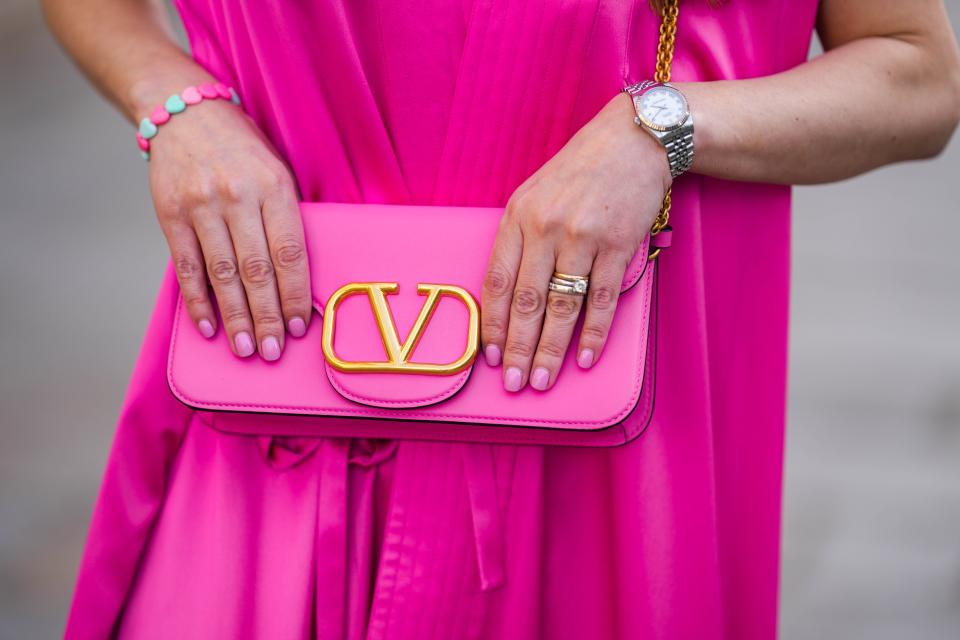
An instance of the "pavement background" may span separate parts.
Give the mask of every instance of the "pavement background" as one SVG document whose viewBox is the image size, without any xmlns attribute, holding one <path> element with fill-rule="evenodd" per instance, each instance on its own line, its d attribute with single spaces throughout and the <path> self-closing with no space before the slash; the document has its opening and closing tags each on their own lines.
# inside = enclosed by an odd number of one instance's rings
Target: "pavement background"
<svg viewBox="0 0 960 640">
<path fill-rule="evenodd" d="M 791 640 L 837 638 L 936 640 L 960 637 L 960 259 L 960 144 L 956 141 L 939 160 L 894 166 L 842 184 L 795 190 L 793 299 L 781 623 L 782 637 Z M 130 127 L 93 93 L 46 34 L 33 1 L 5 0 L 0 6 L 0 449 L 0 638 L 51 638 L 60 635 L 87 523 L 122 397 L 166 259 L 166 249 L 152 213 L 143 165 L 130 145 Z M 960 23 L 960 0 L 947 0 L 955 30 Z"/>
</svg>

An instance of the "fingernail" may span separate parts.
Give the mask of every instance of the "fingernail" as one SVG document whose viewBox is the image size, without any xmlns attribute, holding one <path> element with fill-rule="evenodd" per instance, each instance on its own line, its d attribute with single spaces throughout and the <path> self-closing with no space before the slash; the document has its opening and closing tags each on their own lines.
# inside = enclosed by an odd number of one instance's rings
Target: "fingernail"
<svg viewBox="0 0 960 640">
<path fill-rule="evenodd" d="M 587 348 L 581 351 L 578 356 L 577 360 L 578 366 L 585 369 L 591 367 L 593 363 L 594 359 L 594 350 Z"/>
<path fill-rule="evenodd" d="M 504 380 L 504 388 L 508 391 L 515 392 L 520 390 L 522 382 L 522 373 L 520 369 L 516 367 L 508 367 L 505 373 Z"/>
<path fill-rule="evenodd" d="M 306 331 L 306 325 L 304 319 L 299 317 L 293 317 L 288 324 L 288 328 L 291 334 L 295 337 L 302 337 Z"/>
<path fill-rule="evenodd" d="M 215 332 L 212 323 L 205 319 L 201 319 L 198 324 L 198 329 L 202 336 L 209 339 L 213 336 Z"/>
<path fill-rule="evenodd" d="M 281 350 L 279 340 L 273 336 L 268 336 L 261 342 L 261 349 L 263 358 L 268 361 L 274 361 L 280 358 Z"/>
<path fill-rule="evenodd" d="M 485 348 L 484 353 L 488 365 L 493 366 L 499 365 L 501 361 L 501 352 L 498 346 L 489 343 Z"/>
<path fill-rule="evenodd" d="M 542 367 L 537 367 L 534 371 L 531 377 L 531 386 L 535 389 L 542 391 L 547 389 L 550 376 L 548 370 Z"/>
<path fill-rule="evenodd" d="M 234 339 L 236 352 L 239 357 L 247 357 L 253 354 L 255 350 L 254 343 L 249 333 L 245 332 L 239 332 Z"/>
</svg>

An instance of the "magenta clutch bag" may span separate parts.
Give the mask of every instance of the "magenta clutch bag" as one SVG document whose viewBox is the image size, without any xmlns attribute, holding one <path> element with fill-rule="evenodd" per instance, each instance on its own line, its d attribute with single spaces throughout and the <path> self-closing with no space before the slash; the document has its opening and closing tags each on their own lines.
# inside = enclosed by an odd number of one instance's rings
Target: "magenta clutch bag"
<svg viewBox="0 0 960 640">
<path fill-rule="evenodd" d="M 500 367 L 489 367 L 479 355 L 479 294 L 502 210 L 494 208 L 331 203 L 303 203 L 301 208 L 310 267 L 315 313 L 304 338 L 287 340 L 283 355 L 277 362 L 234 357 L 222 330 L 210 341 L 201 337 L 192 324 L 181 299 L 177 305 L 167 368 L 169 386 L 180 402 L 208 414 L 210 423 L 220 430 L 242 434 L 360 437 L 554 445 L 613 446 L 632 441 L 648 427 L 653 411 L 655 362 L 655 259 L 648 259 L 649 237 L 628 266 L 616 315 L 602 356 L 590 370 L 579 369 L 571 349 L 553 388 L 543 393 L 527 387 L 515 394 L 503 390 Z"/>
</svg>

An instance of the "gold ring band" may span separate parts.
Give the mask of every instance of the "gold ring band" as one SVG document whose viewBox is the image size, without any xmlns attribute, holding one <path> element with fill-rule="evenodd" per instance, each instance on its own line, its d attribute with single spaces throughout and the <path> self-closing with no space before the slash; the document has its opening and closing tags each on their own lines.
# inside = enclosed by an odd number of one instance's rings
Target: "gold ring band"
<svg viewBox="0 0 960 640">
<path fill-rule="evenodd" d="M 553 274 L 553 278 L 562 280 L 575 281 L 589 281 L 589 276 L 579 276 L 567 274 L 555 271 Z"/>
</svg>

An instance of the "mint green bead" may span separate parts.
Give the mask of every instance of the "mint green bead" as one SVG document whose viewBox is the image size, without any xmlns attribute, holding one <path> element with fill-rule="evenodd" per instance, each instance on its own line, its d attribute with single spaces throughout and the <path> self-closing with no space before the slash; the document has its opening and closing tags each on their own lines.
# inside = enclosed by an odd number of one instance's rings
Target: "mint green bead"
<svg viewBox="0 0 960 640">
<path fill-rule="evenodd" d="M 179 95 L 175 94 L 168 98 L 164 105 L 165 110 L 172 114 L 180 113 L 186 109 L 186 105 L 182 98 Z"/>
<path fill-rule="evenodd" d="M 158 130 L 157 126 L 147 118 L 141 120 L 139 127 L 139 131 L 142 137 L 147 140 L 151 139 L 157 134 Z"/>
<path fill-rule="evenodd" d="M 231 100 L 234 104 L 238 105 L 240 104 L 240 100 L 239 96 L 233 88 L 229 89 L 231 96 Z"/>
<path fill-rule="evenodd" d="M 141 156 L 145 161 L 149 161 L 150 156 L 148 152 L 142 151 L 140 152 Z"/>
</svg>

